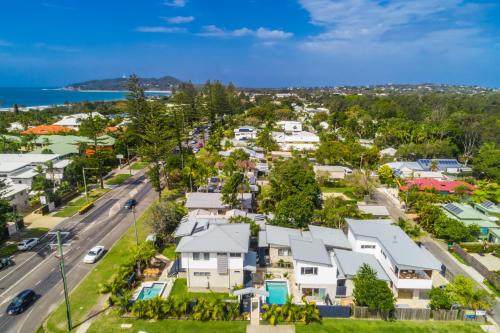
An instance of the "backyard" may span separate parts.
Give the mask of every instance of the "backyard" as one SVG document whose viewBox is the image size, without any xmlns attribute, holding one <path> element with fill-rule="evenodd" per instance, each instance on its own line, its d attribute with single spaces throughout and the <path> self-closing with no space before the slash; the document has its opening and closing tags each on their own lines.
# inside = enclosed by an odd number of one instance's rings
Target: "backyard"
<svg viewBox="0 0 500 333">
<path fill-rule="evenodd" d="M 83 206 L 87 204 L 87 198 L 83 195 L 71 201 L 54 215 L 56 217 L 70 217 L 76 214 Z M 89 192 L 89 197 L 88 202 L 92 202 L 96 200 L 111 190 L 106 188 L 101 189 L 100 187 Z"/>
<path fill-rule="evenodd" d="M 231 296 L 227 293 L 203 292 L 188 292 L 187 285 L 187 280 L 184 278 L 179 278 L 175 280 L 170 296 L 171 297 L 175 297 L 192 299 L 199 298 L 206 298 L 229 299 L 235 299 L 237 297 Z"/>
</svg>

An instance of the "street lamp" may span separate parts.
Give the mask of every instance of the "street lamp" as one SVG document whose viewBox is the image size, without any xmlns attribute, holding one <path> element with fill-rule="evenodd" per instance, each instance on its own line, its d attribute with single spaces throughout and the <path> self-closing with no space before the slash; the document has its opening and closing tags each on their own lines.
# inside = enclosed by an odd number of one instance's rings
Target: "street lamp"
<svg viewBox="0 0 500 333">
<path fill-rule="evenodd" d="M 88 170 L 93 169 L 97 170 L 99 168 L 93 168 L 83 167 L 82 169 L 83 177 L 84 187 L 86 198 L 87 203 L 89 201 L 87 188 L 85 172 L 86 168 Z"/>
</svg>

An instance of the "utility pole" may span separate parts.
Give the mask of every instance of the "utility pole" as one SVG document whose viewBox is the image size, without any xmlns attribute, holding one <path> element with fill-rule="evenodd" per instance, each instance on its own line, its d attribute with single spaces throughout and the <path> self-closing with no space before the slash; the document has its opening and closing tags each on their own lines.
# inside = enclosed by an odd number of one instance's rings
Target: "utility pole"
<svg viewBox="0 0 500 333">
<path fill-rule="evenodd" d="M 136 241 L 136 245 L 139 245 L 138 234 L 136 222 L 135 207 L 132 207 L 132 211 L 134 222 L 135 237 Z"/>
<path fill-rule="evenodd" d="M 129 168 L 129 172 L 131 176 L 132 174 L 130 162 L 130 158 L 129 149 L 128 145 L 126 146 L 127 152 L 127 163 Z"/>
<path fill-rule="evenodd" d="M 70 305 L 68 292 L 66 276 L 64 262 L 64 256 L 62 246 L 60 230 L 56 232 L 58 250 L 60 258 L 60 267 L 63 283 L 65 300 L 68 331 L 72 331 L 72 322 L 71 318 Z"/>
<path fill-rule="evenodd" d="M 89 198 L 87 188 L 85 172 L 85 169 L 99 169 L 97 168 L 89 168 L 83 167 L 82 169 L 84 185 L 84 189 L 86 197 L 86 201 L 88 204 Z"/>
</svg>

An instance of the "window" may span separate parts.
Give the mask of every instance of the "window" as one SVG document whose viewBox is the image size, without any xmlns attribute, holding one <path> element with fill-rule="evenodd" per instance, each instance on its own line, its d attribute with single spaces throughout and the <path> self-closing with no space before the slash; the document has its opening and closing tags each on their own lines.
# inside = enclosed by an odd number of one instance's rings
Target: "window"
<svg viewBox="0 0 500 333">
<path fill-rule="evenodd" d="M 304 275 L 317 275 L 317 267 L 302 267 L 301 270 L 301 274 Z"/>
<path fill-rule="evenodd" d="M 210 276 L 210 272 L 194 272 L 194 276 L 200 277 L 201 276 L 206 276 L 206 277 Z"/>
<path fill-rule="evenodd" d="M 288 248 L 281 248 L 283 249 L 278 249 L 278 256 L 290 256 L 290 249 Z"/>
<path fill-rule="evenodd" d="M 236 258 L 240 258 L 241 257 L 241 253 L 230 253 L 230 257 Z"/>
<path fill-rule="evenodd" d="M 194 252 L 193 255 L 193 260 L 202 260 L 206 261 L 210 260 L 210 253 L 196 252 Z"/>
<path fill-rule="evenodd" d="M 239 274 L 241 272 L 239 271 L 234 271 L 235 274 Z"/>
<path fill-rule="evenodd" d="M 326 292 L 325 288 L 302 288 L 302 292 L 303 296 L 310 297 L 314 297 L 324 299 L 326 294 Z"/>
<path fill-rule="evenodd" d="M 375 245 L 371 245 L 363 244 L 365 245 L 361 245 L 361 249 L 375 249 Z"/>
</svg>

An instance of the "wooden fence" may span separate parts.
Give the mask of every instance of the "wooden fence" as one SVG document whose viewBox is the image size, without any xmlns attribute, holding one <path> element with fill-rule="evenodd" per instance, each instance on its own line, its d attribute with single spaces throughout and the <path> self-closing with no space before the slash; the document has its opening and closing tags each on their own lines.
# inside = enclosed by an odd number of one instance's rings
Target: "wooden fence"
<svg viewBox="0 0 500 333">
<path fill-rule="evenodd" d="M 426 308 L 397 308 L 391 313 L 382 313 L 378 311 L 370 311 L 367 307 L 353 306 L 352 311 L 353 318 L 374 319 L 383 319 L 406 320 L 427 320 L 432 319 L 440 321 L 467 320 L 478 321 L 482 321 L 485 319 L 481 316 L 477 316 L 473 318 L 467 315 L 468 311 L 474 313 L 474 311 L 460 310 L 433 310 Z"/>
</svg>

